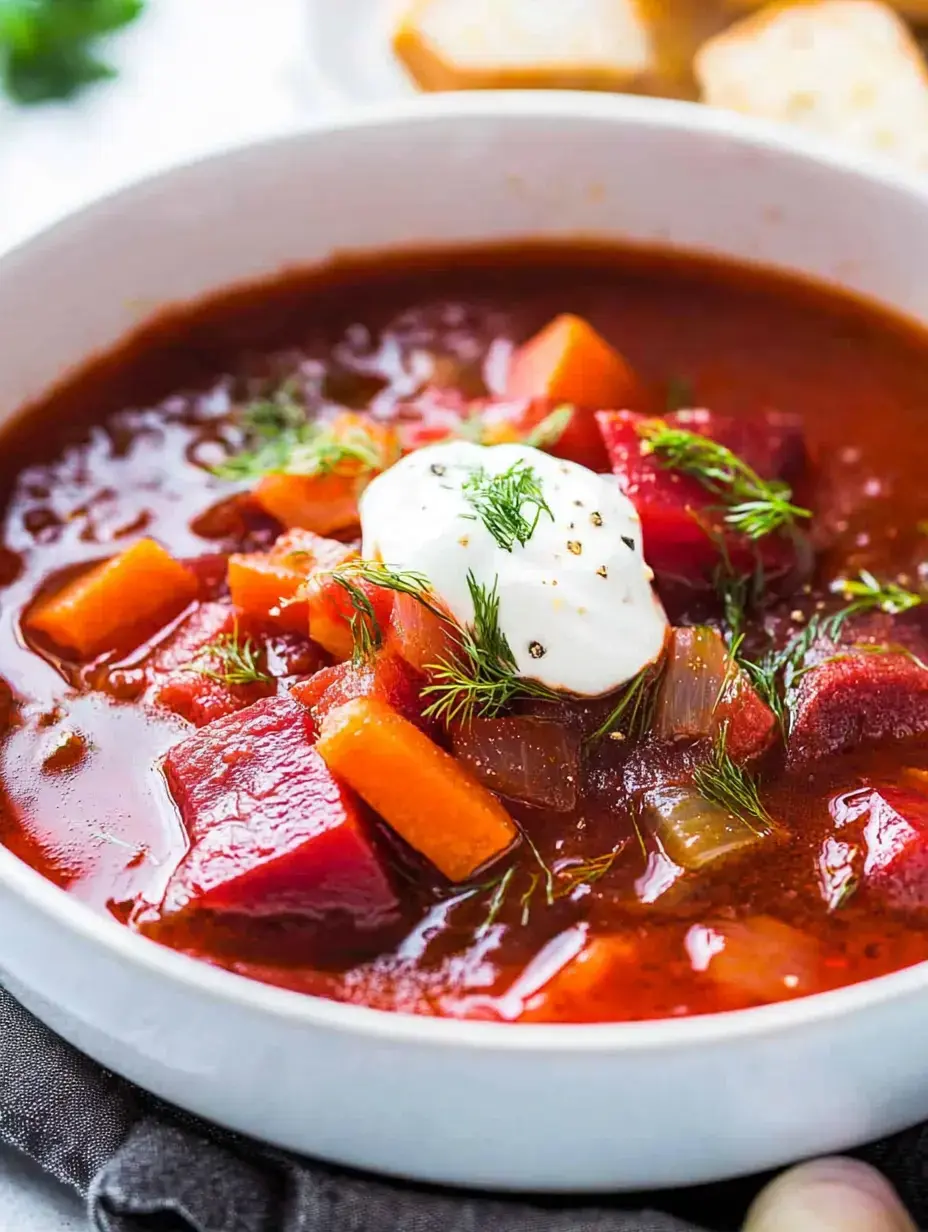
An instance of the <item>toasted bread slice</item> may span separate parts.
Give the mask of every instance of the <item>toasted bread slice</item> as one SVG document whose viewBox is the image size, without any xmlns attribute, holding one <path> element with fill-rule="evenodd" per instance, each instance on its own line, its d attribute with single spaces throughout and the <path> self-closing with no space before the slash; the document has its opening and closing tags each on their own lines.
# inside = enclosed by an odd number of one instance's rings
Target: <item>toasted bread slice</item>
<svg viewBox="0 0 928 1232">
<path fill-rule="evenodd" d="M 928 0 L 887 0 L 889 6 L 906 18 L 918 23 L 928 21 Z M 733 14 L 744 13 L 763 7 L 767 0 L 723 0 L 724 6 L 728 12 Z"/>
<path fill-rule="evenodd" d="M 791 123 L 820 134 L 852 141 L 872 152 L 892 156 L 914 167 L 928 168 L 928 72 L 913 36 L 894 11 L 876 0 L 816 0 L 804 3 L 771 5 L 709 40 L 699 51 L 694 66 L 704 102 L 754 116 Z"/>
<path fill-rule="evenodd" d="M 528 88 L 564 88 L 694 96 L 691 60 L 697 46 L 720 22 L 707 19 L 705 0 L 681 0 L 673 7 L 664 0 L 411 0 L 400 16 L 393 33 L 393 50 L 419 87 L 425 90 Z"/>
</svg>

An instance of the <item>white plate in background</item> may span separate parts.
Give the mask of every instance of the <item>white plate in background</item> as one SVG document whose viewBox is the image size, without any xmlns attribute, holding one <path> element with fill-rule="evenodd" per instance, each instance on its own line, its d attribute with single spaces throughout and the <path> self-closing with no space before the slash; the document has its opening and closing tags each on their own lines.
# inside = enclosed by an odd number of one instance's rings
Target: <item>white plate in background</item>
<svg viewBox="0 0 928 1232">
<path fill-rule="evenodd" d="M 309 65 L 316 91 L 332 105 L 369 104 L 387 103 L 416 96 L 420 93 L 393 54 L 390 43 L 391 25 L 403 0 L 306 0 L 307 15 Z"/>
</svg>

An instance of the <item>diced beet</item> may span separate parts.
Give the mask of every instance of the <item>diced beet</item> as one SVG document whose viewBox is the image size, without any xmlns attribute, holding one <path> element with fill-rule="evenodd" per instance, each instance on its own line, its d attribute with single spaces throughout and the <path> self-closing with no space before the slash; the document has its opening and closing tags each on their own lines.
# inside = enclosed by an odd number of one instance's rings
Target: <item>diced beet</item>
<svg viewBox="0 0 928 1232">
<path fill-rule="evenodd" d="M 890 787 L 872 791 L 863 790 L 844 798 L 849 819 L 862 821 L 864 849 L 863 885 L 889 907 L 910 910 L 928 907 L 928 797 L 902 788 Z M 843 819 L 839 813 L 835 815 L 839 824 Z"/>
<path fill-rule="evenodd" d="M 243 712 L 220 720 L 176 745 L 165 758 L 165 774 L 193 845 L 168 882 L 161 910 L 167 915 L 191 908 L 264 917 L 292 915 L 321 920 L 338 916 L 363 929 L 378 928 L 396 919 L 399 903 L 368 832 L 362 805 L 350 790 L 337 783 L 312 745 L 308 715 L 287 696 L 262 700 Z"/>
<path fill-rule="evenodd" d="M 736 571 L 749 574 L 760 561 L 768 578 L 782 575 L 795 565 L 796 547 L 788 537 L 776 533 L 753 542 L 726 529 L 719 499 L 697 480 L 664 467 L 643 450 L 638 427 L 648 417 L 629 411 L 602 411 L 597 417 L 614 474 L 641 516 L 645 556 L 661 583 L 703 588 L 711 586 L 720 557 L 718 538 L 723 533 L 729 561 Z M 666 417 L 666 421 L 717 441 L 740 455 L 765 479 L 781 478 L 786 470 L 795 468 L 795 456 L 801 457 L 801 437 L 797 446 L 793 428 L 788 429 L 778 420 L 769 426 L 766 421 L 750 424 L 702 410 L 677 412 Z"/>
<path fill-rule="evenodd" d="M 330 710 L 358 697 L 376 697 L 433 736 L 435 726 L 422 716 L 428 703 L 420 695 L 426 679 L 398 655 L 386 649 L 375 654 L 369 663 L 356 665 L 349 661 L 322 669 L 308 680 L 299 682 L 290 689 L 293 697 L 312 714 L 315 722 L 319 725 Z"/>
<path fill-rule="evenodd" d="M 832 754 L 851 749 L 864 742 L 908 737 L 928 731 L 928 672 L 920 660 L 901 650 L 895 651 L 888 644 L 885 653 L 878 648 L 870 652 L 848 646 L 846 650 L 838 648 L 801 678 L 792 705 L 792 719 L 788 745 L 788 765 L 794 769 L 805 767 Z"/>
<path fill-rule="evenodd" d="M 739 670 L 737 676 L 719 702 L 715 713 L 716 725 L 726 724 L 726 750 L 735 762 L 741 764 L 760 757 L 772 744 L 776 736 L 777 720 L 771 708 L 763 701 L 749 681 L 745 673 Z"/>
<path fill-rule="evenodd" d="M 230 635 L 237 630 L 240 641 L 248 637 L 245 628 L 236 622 L 236 613 L 229 603 L 209 602 L 199 604 L 182 624 L 155 652 L 146 665 L 146 673 L 150 681 L 148 700 L 177 714 L 199 727 L 242 709 L 275 691 L 274 683 L 227 684 L 207 673 L 221 673 L 223 665 L 215 655 L 201 653 L 218 638 Z"/>
</svg>

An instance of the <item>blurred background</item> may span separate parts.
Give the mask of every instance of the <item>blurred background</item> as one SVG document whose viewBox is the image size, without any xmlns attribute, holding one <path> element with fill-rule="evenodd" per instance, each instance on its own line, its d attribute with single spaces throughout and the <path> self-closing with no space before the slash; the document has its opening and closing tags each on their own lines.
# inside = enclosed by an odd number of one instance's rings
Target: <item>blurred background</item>
<svg viewBox="0 0 928 1232">
<path fill-rule="evenodd" d="M 687 99 L 802 128 L 917 172 L 928 170 L 928 75 L 923 50 L 928 0 L 804 0 L 785 4 L 746 0 L 0 0 L 0 248 L 6 248 L 89 199 L 161 167 L 217 148 L 313 121 L 337 109 L 446 89 L 561 87 L 637 93 Z"/>
</svg>

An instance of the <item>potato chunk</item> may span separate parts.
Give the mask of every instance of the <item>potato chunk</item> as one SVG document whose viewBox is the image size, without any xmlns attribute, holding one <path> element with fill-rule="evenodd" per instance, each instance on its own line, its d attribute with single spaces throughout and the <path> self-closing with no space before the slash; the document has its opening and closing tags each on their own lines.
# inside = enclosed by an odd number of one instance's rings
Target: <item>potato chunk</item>
<svg viewBox="0 0 928 1232">
<path fill-rule="evenodd" d="M 914 38 L 891 8 L 874 0 L 820 0 L 811 4 L 771 5 L 708 41 L 696 56 L 695 71 L 706 103 L 767 119 L 785 121 L 821 135 L 852 141 L 872 152 L 892 156 L 914 167 L 928 167 L 928 73 Z"/>
<path fill-rule="evenodd" d="M 592 0 L 411 0 L 394 29 L 393 49 L 418 86 L 426 91 L 497 88 L 566 88 L 693 96 L 691 58 L 697 46 L 719 23 L 702 0 Z"/>
</svg>

